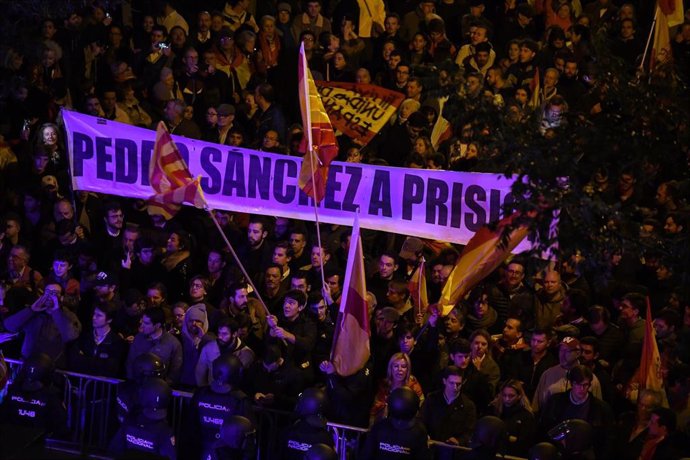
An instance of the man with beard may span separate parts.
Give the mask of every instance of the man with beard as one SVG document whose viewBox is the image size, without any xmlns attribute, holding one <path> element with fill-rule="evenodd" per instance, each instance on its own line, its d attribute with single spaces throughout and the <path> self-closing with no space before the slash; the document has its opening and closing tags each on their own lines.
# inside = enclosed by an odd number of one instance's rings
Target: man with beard
<svg viewBox="0 0 690 460">
<path fill-rule="evenodd" d="M 511 307 L 511 302 L 517 297 L 531 297 L 531 290 L 524 284 L 525 274 L 525 264 L 518 259 L 514 259 L 503 269 L 503 274 L 500 281 L 490 286 L 489 295 L 489 303 L 498 312 L 498 321 L 504 321 L 508 318 L 508 313 Z"/>
<path fill-rule="evenodd" d="M 261 297 L 269 311 L 269 312 L 273 313 L 278 311 L 282 305 L 282 297 L 285 292 L 281 284 L 282 273 L 279 265 L 271 263 L 265 268 L 262 285 L 259 287 L 260 291 Z"/>
<path fill-rule="evenodd" d="M 397 261 L 397 256 L 392 252 L 384 252 L 379 256 L 378 267 L 378 271 L 373 274 L 371 278 L 367 280 L 367 289 L 375 295 L 377 299 L 385 299 L 389 282 L 394 279 L 396 273 L 399 267 Z"/>
<path fill-rule="evenodd" d="M 182 373 L 180 383 L 190 387 L 196 385 L 195 372 L 196 368 L 201 352 L 205 345 L 213 341 L 214 338 L 212 333 L 208 333 L 208 317 L 206 307 L 202 302 L 191 306 L 186 311 L 181 331 L 180 338 L 182 343 L 183 359 Z"/>
<path fill-rule="evenodd" d="M 209 385 L 213 379 L 213 363 L 220 355 L 230 354 L 238 358 L 243 369 L 247 369 L 253 362 L 255 358 L 254 352 L 239 338 L 239 324 L 235 319 L 228 318 L 220 321 L 217 330 L 217 339 L 206 344 L 203 348 L 195 369 L 196 384 L 199 386 Z"/>
<path fill-rule="evenodd" d="M 238 255 L 243 264 L 248 274 L 256 284 L 259 281 L 261 272 L 271 261 L 273 251 L 268 238 L 269 232 L 268 223 L 262 216 L 253 216 L 250 220 L 247 229 L 247 238 L 242 246 L 238 247 Z"/>
</svg>

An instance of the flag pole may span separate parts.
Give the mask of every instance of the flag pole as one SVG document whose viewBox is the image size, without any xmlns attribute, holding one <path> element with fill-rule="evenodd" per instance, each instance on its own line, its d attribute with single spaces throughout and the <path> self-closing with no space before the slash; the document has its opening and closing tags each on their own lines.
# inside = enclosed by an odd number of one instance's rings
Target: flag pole
<svg viewBox="0 0 690 460">
<path fill-rule="evenodd" d="M 304 50 L 304 45 L 302 42 L 300 56 L 301 64 L 304 74 L 302 81 L 306 107 L 305 114 L 307 119 L 303 121 L 306 127 L 307 145 L 305 156 L 308 154 L 311 167 L 312 190 L 317 238 L 320 254 L 320 272 L 322 284 L 322 288 L 326 287 L 324 271 L 323 256 L 318 209 L 315 183 L 315 167 L 314 154 L 313 137 L 311 117 L 309 82 L 311 75 L 308 67 Z"/>
<path fill-rule="evenodd" d="M 418 296 L 417 300 L 418 306 L 418 314 L 422 314 L 422 301 L 421 303 L 422 297 L 421 298 L 422 291 L 422 282 L 421 284 L 422 278 L 422 271 L 420 270 L 425 270 L 425 260 L 423 255 L 417 268 L 418 272 Z"/>
<path fill-rule="evenodd" d="M 230 250 L 231 254 L 241 270 L 247 281 L 254 291 L 257 297 L 264 309 L 267 315 L 273 315 L 268 309 L 259 292 L 252 280 L 249 276 L 231 244 L 222 229 L 212 210 L 207 206 L 205 209 L 208 213 L 222 237 L 228 249 Z"/>
<path fill-rule="evenodd" d="M 655 13 L 648 37 L 643 55 L 639 67 L 639 71 L 643 72 L 646 58 L 649 50 L 653 34 L 654 34 L 655 27 L 657 20 L 659 9 L 658 4 L 655 9 Z"/>
<path fill-rule="evenodd" d="M 343 308 L 344 310 L 349 292 L 348 286 L 345 282 L 350 282 L 347 269 L 351 263 L 354 263 L 354 257 L 356 253 L 356 249 L 352 243 L 359 244 L 354 237 L 358 240 L 360 239 L 359 230 L 359 214 L 360 208 L 357 206 L 354 219 L 351 243 L 347 258 L 346 267 L 346 274 L 343 286 L 343 294 L 342 292 L 340 307 L 336 321 L 332 343 L 329 358 L 329 362 L 333 362 L 336 345 L 342 328 L 343 314 Z"/>
</svg>

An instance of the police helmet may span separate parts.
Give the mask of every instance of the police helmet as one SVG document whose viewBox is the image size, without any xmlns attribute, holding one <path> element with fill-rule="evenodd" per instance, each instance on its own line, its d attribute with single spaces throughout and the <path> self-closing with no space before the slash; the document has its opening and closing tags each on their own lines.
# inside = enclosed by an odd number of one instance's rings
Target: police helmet
<svg viewBox="0 0 690 460">
<path fill-rule="evenodd" d="M 548 435 L 552 440 L 562 442 L 564 450 L 567 454 L 572 454 L 584 452 L 591 448 L 592 440 L 592 426 L 586 421 L 579 419 L 569 419 L 560 423 L 548 431 Z"/>
<path fill-rule="evenodd" d="M 160 357 L 153 353 L 147 352 L 136 357 L 133 361 L 132 368 L 132 372 L 134 379 L 139 381 L 147 377 L 156 377 L 161 378 L 165 375 L 166 367 L 164 363 Z"/>
<path fill-rule="evenodd" d="M 247 446 L 247 442 L 255 435 L 255 428 L 249 419 L 245 417 L 237 415 L 234 415 L 225 420 L 220 430 L 220 440 L 228 447 L 232 449 L 243 449 Z"/>
<path fill-rule="evenodd" d="M 498 451 L 502 447 L 505 440 L 506 432 L 506 428 L 505 424 L 500 418 L 493 416 L 486 416 L 478 419 L 474 432 L 472 436 L 471 445 L 473 448 L 482 446 L 490 449 L 494 451 Z"/>
<path fill-rule="evenodd" d="M 46 386 L 49 382 L 54 370 L 54 363 L 51 357 L 44 353 L 34 353 L 24 361 L 21 371 L 20 378 L 22 382 L 22 389 L 25 391 L 36 391 Z"/>
<path fill-rule="evenodd" d="M 409 387 L 404 386 L 394 389 L 389 395 L 387 400 L 389 417 L 401 420 L 410 420 L 414 418 L 419 408 L 419 398 L 415 392 Z"/>
<path fill-rule="evenodd" d="M 151 419 L 158 420 L 166 419 L 167 414 L 167 409 L 172 396 L 172 392 L 170 387 L 167 382 L 159 378 L 153 377 L 145 380 L 139 389 L 139 401 L 143 415 Z"/>
<path fill-rule="evenodd" d="M 548 442 L 543 442 L 536 444 L 529 449 L 528 456 L 529 460 L 558 460 L 560 457 L 558 450 L 554 445 Z"/>
<path fill-rule="evenodd" d="M 318 388 L 312 387 L 306 389 L 300 394 L 295 408 L 295 412 L 298 417 L 303 418 L 309 416 L 319 416 L 323 414 L 327 402 L 327 398 L 325 392 Z"/>
<path fill-rule="evenodd" d="M 228 393 L 233 387 L 238 385 L 240 381 L 242 366 L 241 361 L 235 356 L 229 353 L 224 353 L 214 360 L 212 366 L 212 372 L 213 380 L 211 385 L 213 390 L 219 393 Z"/>
<path fill-rule="evenodd" d="M 327 445 L 322 443 L 318 444 L 315 444 L 309 449 L 305 455 L 304 460 L 337 460 L 338 458 L 337 454 L 334 449 Z"/>
</svg>

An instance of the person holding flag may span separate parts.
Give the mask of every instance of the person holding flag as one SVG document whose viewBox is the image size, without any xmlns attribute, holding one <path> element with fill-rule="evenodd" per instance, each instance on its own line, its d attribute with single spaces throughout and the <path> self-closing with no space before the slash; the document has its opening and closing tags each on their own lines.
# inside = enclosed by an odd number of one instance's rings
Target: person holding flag
<svg viewBox="0 0 690 460">
<path fill-rule="evenodd" d="M 334 421 L 362 426 L 368 426 L 367 409 L 370 374 L 368 366 L 370 358 L 370 328 L 363 254 L 358 215 L 356 213 L 351 239 L 340 307 L 336 324 L 331 352 L 331 359 L 320 364 L 320 370 L 328 375 L 328 386 L 334 411 Z"/>
</svg>

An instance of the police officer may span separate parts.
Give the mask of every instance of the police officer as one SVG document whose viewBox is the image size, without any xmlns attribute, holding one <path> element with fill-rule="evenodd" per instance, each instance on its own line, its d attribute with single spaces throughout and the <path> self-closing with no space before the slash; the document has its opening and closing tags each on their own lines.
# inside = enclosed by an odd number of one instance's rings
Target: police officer
<svg viewBox="0 0 690 460">
<path fill-rule="evenodd" d="M 67 420 L 66 411 L 62 403 L 59 392 L 51 386 L 54 369 L 54 361 L 45 353 L 36 353 L 27 358 L 16 381 L 9 387 L 0 412 L 0 429 L 3 454 L 9 456 L 11 447 L 22 448 L 25 443 L 35 439 L 43 434 L 51 434 L 55 436 L 61 436 L 66 434 Z"/>
<path fill-rule="evenodd" d="M 415 392 L 408 387 L 401 387 L 393 390 L 387 399 L 388 409 L 388 417 L 378 421 L 373 425 L 367 438 L 362 453 L 361 458 L 378 460 L 399 459 L 403 457 L 425 460 L 431 460 L 431 452 L 427 443 L 428 435 L 426 429 L 422 423 L 415 418 L 419 407 L 419 399 Z"/>
<path fill-rule="evenodd" d="M 172 429 L 166 421 L 168 407 L 173 393 L 166 381 L 156 377 L 150 377 L 143 382 L 138 393 L 138 402 L 141 410 L 139 414 L 128 416 L 110 443 L 110 452 L 117 454 L 125 452 L 142 452 L 162 456 L 172 460 L 176 460 L 175 437 Z"/>
<path fill-rule="evenodd" d="M 593 430 L 591 425 L 585 421 L 580 419 L 569 419 L 560 423 L 548 431 L 548 435 L 552 440 L 557 442 L 561 448 L 563 460 L 594 460 L 595 456 L 592 443 L 593 439 Z"/>
<path fill-rule="evenodd" d="M 319 388 L 307 388 L 300 394 L 294 411 L 298 418 L 296 422 L 284 429 L 275 457 L 286 460 L 302 460 L 305 454 L 314 444 L 324 444 L 333 448 L 334 444 L 332 435 L 327 431 L 327 420 L 323 417 L 327 401 L 326 394 Z"/>
<path fill-rule="evenodd" d="M 253 460 L 257 458 L 256 445 L 256 432 L 253 424 L 248 418 L 237 415 L 233 415 L 228 418 L 220 429 L 219 438 L 214 444 L 208 455 L 202 460 Z"/>
<path fill-rule="evenodd" d="M 139 411 L 138 404 L 138 395 L 139 389 L 145 380 L 152 377 L 161 378 L 165 375 L 165 365 L 161 359 L 153 353 L 148 352 L 137 356 L 133 362 L 133 379 L 129 380 L 118 385 L 116 398 L 118 413 L 118 418 L 122 423 L 129 415 L 137 415 Z"/>
<path fill-rule="evenodd" d="M 230 353 L 223 353 L 212 362 L 212 374 L 213 380 L 209 386 L 202 387 L 197 390 L 192 398 L 188 420 L 190 425 L 187 431 L 190 435 L 189 440 L 183 440 L 183 448 L 188 458 L 207 458 L 220 435 L 221 426 L 232 416 L 236 415 L 245 417 L 254 425 L 256 421 L 250 398 L 239 389 L 241 377 L 242 363 L 236 356 Z"/>
<path fill-rule="evenodd" d="M 304 457 L 304 460 L 337 460 L 338 458 L 336 451 L 331 447 L 325 444 L 314 444 L 309 450 Z"/>
<path fill-rule="evenodd" d="M 463 456 L 463 460 L 491 460 L 498 458 L 497 453 L 505 449 L 507 438 L 505 423 L 499 418 L 494 416 L 485 416 L 478 420 L 470 443 L 472 450 Z"/>
<path fill-rule="evenodd" d="M 528 456 L 528 460 L 558 460 L 561 458 L 557 448 L 553 444 L 546 442 L 543 442 L 536 444 L 529 449 Z"/>
</svg>

